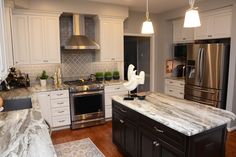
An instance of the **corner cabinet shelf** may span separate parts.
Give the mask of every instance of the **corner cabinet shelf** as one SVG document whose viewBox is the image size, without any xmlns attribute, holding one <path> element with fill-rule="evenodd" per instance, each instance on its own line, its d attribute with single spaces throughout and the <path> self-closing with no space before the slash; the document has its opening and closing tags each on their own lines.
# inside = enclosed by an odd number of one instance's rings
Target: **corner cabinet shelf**
<svg viewBox="0 0 236 157">
<path fill-rule="evenodd" d="M 30 64 L 53 63 L 60 63 L 60 50 L 59 23 L 59 19 L 60 13 L 56 12 L 56 13 L 49 12 L 18 10 L 14 10 L 13 15 L 13 44 L 14 60 L 14 64 Z"/>
<path fill-rule="evenodd" d="M 100 51 L 99 49 L 97 54 L 96 52 L 96 57 L 97 61 L 123 61 L 123 54 L 124 48 L 123 44 L 124 36 L 123 38 L 124 31 L 123 26 L 124 18 L 106 17 L 98 17 L 96 20 L 96 41 L 99 43 L 100 47 Z"/>
<path fill-rule="evenodd" d="M 112 114 L 113 112 L 112 131 L 113 143 L 122 151 L 125 156 L 130 157 L 224 157 L 225 150 L 226 130 L 226 125 L 221 126 L 193 136 L 187 136 L 168 127 L 141 114 L 115 101 L 112 101 Z"/>
</svg>

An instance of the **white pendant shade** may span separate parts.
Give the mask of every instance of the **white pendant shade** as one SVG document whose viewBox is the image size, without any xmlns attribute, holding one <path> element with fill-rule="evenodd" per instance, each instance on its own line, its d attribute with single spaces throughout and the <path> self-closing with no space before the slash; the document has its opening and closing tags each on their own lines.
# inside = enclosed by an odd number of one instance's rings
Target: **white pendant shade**
<svg viewBox="0 0 236 157">
<path fill-rule="evenodd" d="M 199 14 L 198 10 L 194 9 L 191 9 L 187 10 L 185 14 L 184 27 L 187 28 L 200 27 L 201 25 Z"/>
<path fill-rule="evenodd" d="M 144 34 L 153 34 L 154 32 L 153 25 L 151 21 L 149 20 L 147 20 L 143 22 L 142 27 L 141 33 Z"/>
</svg>

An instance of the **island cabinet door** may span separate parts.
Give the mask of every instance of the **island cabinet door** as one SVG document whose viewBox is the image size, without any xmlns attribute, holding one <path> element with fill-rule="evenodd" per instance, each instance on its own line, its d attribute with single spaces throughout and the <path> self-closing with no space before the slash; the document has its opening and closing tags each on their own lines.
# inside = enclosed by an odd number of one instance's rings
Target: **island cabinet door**
<svg viewBox="0 0 236 157">
<path fill-rule="evenodd" d="M 184 153 L 172 146 L 166 142 L 160 139 L 158 139 L 159 143 L 158 148 L 158 157 L 183 157 L 185 156 Z"/>
<path fill-rule="evenodd" d="M 158 151 L 159 149 L 159 142 L 157 141 L 157 137 L 155 136 L 144 128 L 140 128 L 139 131 L 139 157 L 159 157 Z"/>
<path fill-rule="evenodd" d="M 140 157 L 184 157 L 184 153 L 179 150 L 168 143 L 162 139 L 160 139 L 158 135 L 156 133 L 149 130 L 144 127 L 143 127 L 139 129 L 139 150 Z"/>
<path fill-rule="evenodd" d="M 127 157 L 137 157 L 137 143 L 138 145 L 137 138 L 137 130 L 138 130 L 136 125 L 127 119 L 127 117 L 125 117 L 115 112 L 113 112 L 113 124 L 112 128 L 113 134 L 113 143 L 115 143 L 123 152 Z"/>
<path fill-rule="evenodd" d="M 113 112 L 112 123 L 112 135 L 113 143 L 117 145 L 117 146 L 123 150 L 124 144 L 124 129 L 123 122 L 124 120 L 117 114 Z"/>
</svg>

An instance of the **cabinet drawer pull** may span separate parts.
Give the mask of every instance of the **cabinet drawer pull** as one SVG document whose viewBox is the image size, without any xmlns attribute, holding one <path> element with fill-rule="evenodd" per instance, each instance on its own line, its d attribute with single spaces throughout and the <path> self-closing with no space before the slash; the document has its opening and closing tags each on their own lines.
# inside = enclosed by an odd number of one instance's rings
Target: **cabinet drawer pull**
<svg viewBox="0 0 236 157">
<path fill-rule="evenodd" d="M 153 145 L 157 147 L 160 145 L 157 141 L 153 141 Z"/>
<path fill-rule="evenodd" d="M 181 86 L 184 86 L 184 84 L 180 83 Z"/>
<path fill-rule="evenodd" d="M 170 81 L 168 82 L 172 84 L 174 82 Z"/>
<path fill-rule="evenodd" d="M 64 113 L 66 111 L 58 111 L 58 113 Z"/>
<path fill-rule="evenodd" d="M 120 119 L 120 123 L 122 123 L 123 125 L 124 121 Z"/>
<path fill-rule="evenodd" d="M 63 123 L 61 122 L 65 122 L 65 120 L 59 120 L 58 122 Z"/>
<path fill-rule="evenodd" d="M 121 88 L 117 88 L 114 90 L 119 90 Z"/>
<path fill-rule="evenodd" d="M 169 92 L 173 92 L 173 90 L 169 90 Z"/>
<path fill-rule="evenodd" d="M 212 37 L 212 35 L 208 35 L 208 37 Z"/>
<path fill-rule="evenodd" d="M 61 93 L 59 94 L 56 95 L 58 96 L 62 96 L 64 94 Z"/>
<path fill-rule="evenodd" d="M 64 102 L 58 102 L 57 104 L 62 105 L 60 104 L 64 104 Z"/>
<path fill-rule="evenodd" d="M 121 109 L 120 110 L 124 113 L 126 113 L 128 111 Z"/>
<path fill-rule="evenodd" d="M 183 95 L 185 93 L 180 92 L 179 94 Z"/>
<path fill-rule="evenodd" d="M 43 60 L 43 62 L 48 62 L 48 60 Z"/>
<path fill-rule="evenodd" d="M 164 131 L 159 129 L 156 127 L 154 127 L 155 131 L 159 132 L 160 133 L 164 133 Z"/>
</svg>

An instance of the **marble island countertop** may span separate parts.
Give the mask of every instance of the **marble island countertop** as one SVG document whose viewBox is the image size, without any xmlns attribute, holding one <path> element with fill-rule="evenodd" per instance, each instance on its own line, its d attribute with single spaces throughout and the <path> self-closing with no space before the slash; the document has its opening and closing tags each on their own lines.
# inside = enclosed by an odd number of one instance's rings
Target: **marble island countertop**
<svg viewBox="0 0 236 157">
<path fill-rule="evenodd" d="M 136 111 L 143 115 L 148 117 L 168 127 L 188 136 L 192 136 L 203 132 L 208 130 L 225 124 L 231 121 L 236 119 L 236 115 L 228 111 L 208 106 L 186 100 L 175 98 L 164 94 L 148 92 L 145 100 L 140 100 L 136 99 L 133 101 L 127 101 L 123 100 L 123 96 L 113 96 L 112 99 L 123 105 Z"/>
<path fill-rule="evenodd" d="M 40 112 L 35 109 L 26 109 L 24 110 L 19 110 L 7 112 L 1 112 L 0 115 L 0 157 L 13 157 L 15 156 L 20 157 L 57 157 L 52 143 L 49 135 L 47 125 L 45 124 Z"/>
</svg>

